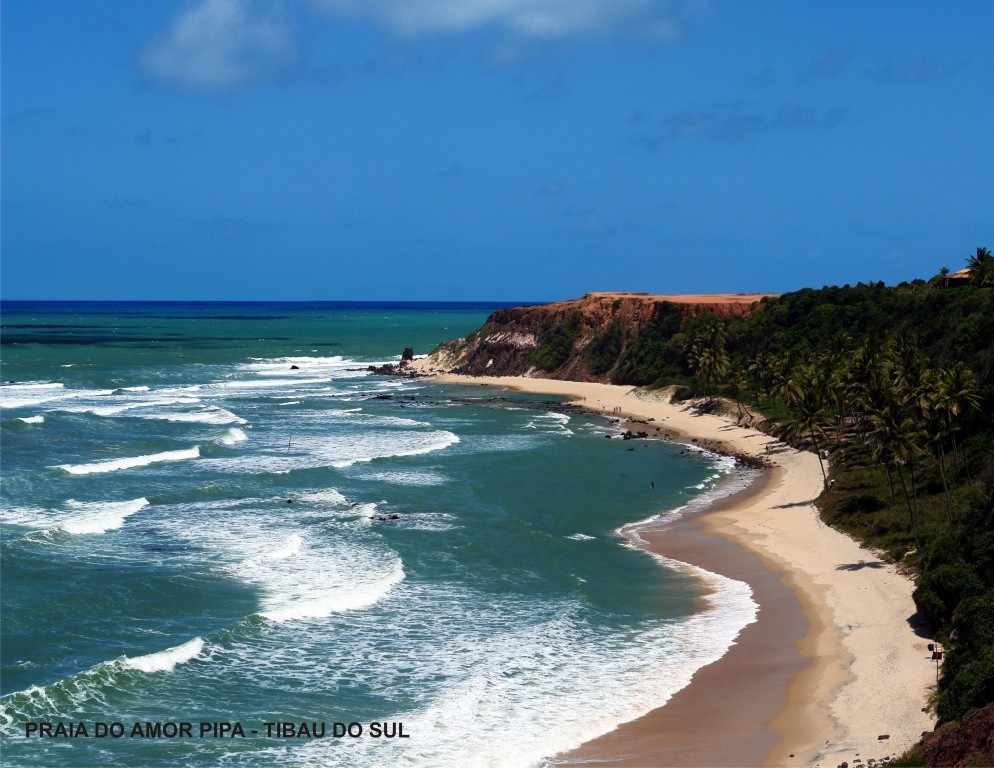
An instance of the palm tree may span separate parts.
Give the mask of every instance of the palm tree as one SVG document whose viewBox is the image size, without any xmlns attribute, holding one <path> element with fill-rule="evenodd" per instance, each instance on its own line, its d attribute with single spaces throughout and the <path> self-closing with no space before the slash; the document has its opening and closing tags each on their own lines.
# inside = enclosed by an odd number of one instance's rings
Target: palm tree
<svg viewBox="0 0 994 768">
<path fill-rule="evenodd" d="M 688 353 L 688 362 L 702 382 L 704 389 L 709 401 L 713 399 L 711 393 L 711 385 L 717 385 L 723 380 L 729 371 L 730 359 L 724 347 L 727 336 L 724 327 L 717 319 L 713 319 L 704 326 L 699 333 L 695 335 Z"/>
<path fill-rule="evenodd" d="M 747 393 L 749 388 L 748 379 L 744 370 L 737 367 L 732 370 L 729 379 L 729 384 L 731 385 L 738 412 L 738 421 L 741 422 L 745 415 L 743 408 L 742 401 L 743 395 Z"/>
<path fill-rule="evenodd" d="M 978 247 L 975 254 L 969 257 L 967 261 L 970 271 L 970 276 L 971 284 L 982 287 L 994 286 L 994 257 L 989 249 L 985 247 Z"/>
<path fill-rule="evenodd" d="M 954 450 L 955 471 L 958 476 L 960 470 L 960 463 L 956 438 L 956 428 L 955 421 L 965 410 L 978 408 L 980 401 L 972 372 L 960 361 L 954 367 L 947 369 L 942 369 L 939 373 L 939 384 L 936 399 L 936 408 L 944 410 Z"/>
<path fill-rule="evenodd" d="M 945 444 L 950 432 L 949 423 L 946 417 L 945 402 L 943 397 L 945 380 L 948 373 L 942 369 L 935 371 L 926 369 L 922 374 L 919 386 L 910 396 L 916 414 L 920 441 L 932 455 L 938 465 L 943 486 L 947 521 L 952 524 L 951 501 L 946 473 L 946 463 Z"/>
<path fill-rule="evenodd" d="M 906 418 L 898 398 L 894 396 L 884 407 L 870 416 L 872 428 L 868 435 L 873 453 L 882 460 L 895 467 L 901 484 L 916 546 L 920 551 L 920 542 L 917 510 L 913 506 L 902 467 L 912 458 L 917 448 L 910 437 L 912 430 L 911 420 Z"/>
<path fill-rule="evenodd" d="M 755 373 L 761 387 L 757 391 L 757 401 L 760 405 L 767 396 L 772 401 L 771 385 L 773 377 L 774 357 L 771 353 L 761 352 L 755 356 L 754 360 L 749 366 L 748 370 Z"/>
<path fill-rule="evenodd" d="M 786 352 L 776 360 L 773 373 L 773 391 L 783 402 L 789 413 L 793 413 L 797 405 L 804 396 L 805 387 L 810 380 L 811 366 L 807 358 Z"/>
<path fill-rule="evenodd" d="M 830 487 L 818 437 L 828 440 L 824 427 L 830 422 L 825 413 L 827 403 L 824 376 L 808 376 L 806 385 L 800 385 L 801 376 L 794 375 L 790 378 L 796 384 L 794 392 L 796 396 L 791 414 L 781 425 L 780 433 L 783 438 L 806 437 L 810 438 L 818 458 L 825 489 Z"/>
</svg>

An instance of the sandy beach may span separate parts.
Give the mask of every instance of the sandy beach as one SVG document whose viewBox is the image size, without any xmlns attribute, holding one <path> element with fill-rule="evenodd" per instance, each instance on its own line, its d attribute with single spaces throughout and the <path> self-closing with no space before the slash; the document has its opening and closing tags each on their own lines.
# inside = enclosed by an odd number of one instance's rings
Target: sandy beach
<svg viewBox="0 0 994 768">
<path fill-rule="evenodd" d="M 445 374 L 437 379 L 444 383 L 506 387 L 540 394 L 563 395 L 588 410 L 610 416 L 652 421 L 636 428 L 661 431 L 734 453 L 769 457 L 774 465 L 753 485 L 715 505 L 707 514 L 666 527 L 665 531 L 640 530 L 647 549 L 749 583 L 760 608 L 758 620 L 743 631 L 730 651 L 719 661 L 698 671 L 691 684 L 661 708 L 553 760 L 558 765 L 654 766 L 699 765 L 859 765 L 901 754 L 935 723 L 923 709 L 936 676 L 924 636 L 917 635 L 910 621 L 915 614 L 911 580 L 845 535 L 822 523 L 812 503 L 823 486 L 818 460 L 814 453 L 796 451 L 757 431 L 740 427 L 722 417 L 696 414 L 690 407 L 669 403 L 667 397 L 624 386 L 519 377 L 470 377 Z"/>
</svg>

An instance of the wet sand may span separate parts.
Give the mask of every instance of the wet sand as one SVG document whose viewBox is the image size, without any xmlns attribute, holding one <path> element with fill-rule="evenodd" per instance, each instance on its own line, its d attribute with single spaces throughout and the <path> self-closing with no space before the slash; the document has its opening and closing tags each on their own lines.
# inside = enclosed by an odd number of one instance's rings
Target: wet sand
<svg viewBox="0 0 994 768">
<path fill-rule="evenodd" d="M 740 492 L 717 500 L 702 514 L 666 525 L 638 529 L 645 549 L 749 584 L 760 607 L 756 621 L 745 628 L 722 659 L 697 671 L 688 687 L 680 690 L 665 706 L 550 761 L 552 765 L 589 766 L 597 765 L 636 768 L 647 766 L 756 766 L 768 764 L 797 764 L 781 746 L 784 737 L 773 724 L 788 708 L 790 688 L 797 677 L 810 668 L 812 652 L 805 641 L 816 618 L 808 613 L 784 574 L 771 568 L 761 557 L 720 532 L 730 521 L 721 512 L 762 497 L 778 479 L 768 470 Z M 827 715 L 819 722 L 805 722 L 802 727 L 830 730 L 834 727 Z"/>
<path fill-rule="evenodd" d="M 787 448 L 770 437 L 717 416 L 699 414 L 686 404 L 673 404 L 660 394 L 622 386 L 518 377 L 474 377 L 442 375 L 440 382 L 506 387 L 541 394 L 567 395 L 577 405 L 595 413 L 644 420 L 637 429 L 661 429 L 728 452 L 771 459 L 773 465 L 760 480 L 694 519 L 680 521 L 661 530 L 638 530 L 653 551 L 749 583 L 760 609 L 757 621 L 744 630 L 724 658 L 697 671 L 690 685 L 672 697 L 667 705 L 549 761 L 559 765 L 662 766 L 836 765 L 859 758 L 864 764 L 904 752 L 934 721 L 923 709 L 935 675 L 925 643 L 909 622 L 915 613 L 912 582 L 852 539 L 822 523 L 813 504 L 823 485 L 817 455 Z"/>
</svg>

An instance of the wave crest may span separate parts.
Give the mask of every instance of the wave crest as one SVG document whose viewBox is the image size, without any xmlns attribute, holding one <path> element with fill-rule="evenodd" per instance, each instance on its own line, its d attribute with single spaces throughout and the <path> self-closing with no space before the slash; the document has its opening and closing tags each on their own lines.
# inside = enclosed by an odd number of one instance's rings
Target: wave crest
<svg viewBox="0 0 994 768">
<path fill-rule="evenodd" d="M 70 464 L 56 465 L 52 468 L 61 469 L 71 474 L 81 475 L 108 472 L 137 467 L 145 466 L 155 463 L 168 462 L 196 458 L 200 457 L 200 446 L 194 446 L 193 448 L 134 457 L 129 457 L 85 464 Z"/>
</svg>

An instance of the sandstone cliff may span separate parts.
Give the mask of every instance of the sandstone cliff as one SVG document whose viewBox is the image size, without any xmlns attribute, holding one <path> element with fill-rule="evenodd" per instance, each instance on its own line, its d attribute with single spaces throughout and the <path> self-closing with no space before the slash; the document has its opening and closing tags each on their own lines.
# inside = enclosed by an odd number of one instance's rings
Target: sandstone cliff
<svg viewBox="0 0 994 768">
<path fill-rule="evenodd" d="M 655 331 L 661 337 L 671 337 L 689 322 L 703 313 L 724 317 L 749 314 L 757 309 L 769 294 L 653 295 L 645 293 L 587 293 L 583 298 L 541 305 L 503 309 L 494 312 L 480 329 L 466 337 L 443 344 L 419 367 L 475 375 L 529 375 L 583 381 L 611 381 L 629 352 L 648 331 Z"/>
</svg>

